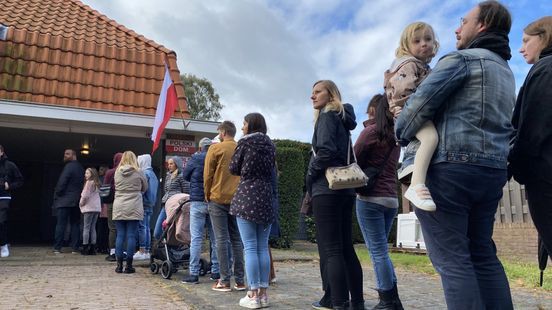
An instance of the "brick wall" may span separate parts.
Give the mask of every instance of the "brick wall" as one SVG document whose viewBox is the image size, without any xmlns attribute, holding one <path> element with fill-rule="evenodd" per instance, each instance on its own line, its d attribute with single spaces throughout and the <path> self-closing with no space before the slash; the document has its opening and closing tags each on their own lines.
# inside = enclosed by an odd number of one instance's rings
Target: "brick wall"
<svg viewBox="0 0 552 310">
<path fill-rule="evenodd" d="M 536 230 L 532 223 L 495 223 L 493 238 L 496 244 L 498 255 L 503 258 L 514 259 L 518 259 L 529 262 L 536 262 L 538 249 L 537 244 L 538 239 Z"/>
</svg>

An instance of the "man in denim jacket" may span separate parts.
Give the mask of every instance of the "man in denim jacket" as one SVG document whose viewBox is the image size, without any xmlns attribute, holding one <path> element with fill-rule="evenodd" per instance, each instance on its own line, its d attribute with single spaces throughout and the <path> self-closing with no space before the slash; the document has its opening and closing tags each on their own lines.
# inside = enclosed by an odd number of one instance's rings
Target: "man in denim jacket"
<svg viewBox="0 0 552 310">
<path fill-rule="evenodd" d="M 510 58 L 508 35 L 511 25 L 511 16 L 507 9 L 496 1 L 484 1 L 475 6 L 461 21 L 460 27 L 455 31 L 457 40 L 456 46 L 458 50 L 445 55 L 409 99 L 396 122 L 396 134 L 401 144 L 407 144 L 426 121 L 433 120 L 439 135 L 439 143 L 428 170 L 427 185 L 437 207 L 436 213 L 416 209 L 430 258 L 441 277 L 448 309 L 513 309 L 509 286 L 504 270 L 496 255 L 496 249 L 492 238 L 494 217 L 507 177 L 507 161 L 509 138 L 512 132 L 510 121 L 515 99 L 515 85 L 513 75 L 507 63 Z M 412 161 L 416 145 L 409 145 L 405 153 L 405 163 Z"/>
</svg>

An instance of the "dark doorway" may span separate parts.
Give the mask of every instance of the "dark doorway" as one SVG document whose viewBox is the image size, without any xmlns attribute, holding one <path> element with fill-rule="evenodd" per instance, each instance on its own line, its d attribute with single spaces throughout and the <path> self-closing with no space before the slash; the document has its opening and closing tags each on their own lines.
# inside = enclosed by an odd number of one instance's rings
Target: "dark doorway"
<svg viewBox="0 0 552 310">
<path fill-rule="evenodd" d="M 73 148 L 79 153 L 78 159 L 84 167 L 98 167 L 102 164 L 106 164 L 111 167 L 113 154 L 120 151 L 131 150 L 138 155 L 151 152 L 151 141 L 146 138 L 139 138 L 45 131 L 25 129 L 5 128 L 0 128 L 0 143 L 5 147 L 8 158 L 17 164 L 25 179 L 24 187 L 14 192 L 9 215 L 9 237 L 10 243 L 47 243 L 52 241 L 56 221 L 52 211 L 53 192 L 58 178 L 63 168 L 63 153 L 66 148 Z M 85 141 L 87 143 L 90 151 L 88 155 L 79 154 Z M 161 163 L 161 155 L 159 154 L 153 158 L 153 163 Z M 160 167 L 154 167 L 157 173 Z"/>
</svg>

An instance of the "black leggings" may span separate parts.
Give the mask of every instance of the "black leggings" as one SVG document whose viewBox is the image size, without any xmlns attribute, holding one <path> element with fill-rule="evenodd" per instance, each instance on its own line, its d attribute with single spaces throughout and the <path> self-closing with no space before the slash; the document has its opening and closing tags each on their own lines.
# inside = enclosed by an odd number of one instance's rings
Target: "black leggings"
<svg viewBox="0 0 552 310">
<path fill-rule="evenodd" d="M 321 275 L 324 289 L 326 293 L 330 292 L 331 296 L 332 305 L 337 306 L 343 305 L 349 298 L 350 293 L 351 303 L 359 303 L 364 301 L 363 296 L 363 278 L 361 266 L 353 247 L 352 238 L 352 211 L 355 200 L 355 196 L 337 195 L 321 195 L 313 197 L 312 202 L 315 222 L 317 231 L 316 235 L 318 248 L 320 259 Z"/>
</svg>

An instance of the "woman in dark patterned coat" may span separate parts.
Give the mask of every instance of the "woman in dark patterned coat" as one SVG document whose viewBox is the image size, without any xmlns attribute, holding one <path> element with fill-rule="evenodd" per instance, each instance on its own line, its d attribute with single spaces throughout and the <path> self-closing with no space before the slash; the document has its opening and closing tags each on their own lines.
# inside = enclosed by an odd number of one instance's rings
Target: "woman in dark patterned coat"
<svg viewBox="0 0 552 310">
<path fill-rule="evenodd" d="M 268 247 L 268 242 L 271 226 L 276 216 L 272 204 L 273 199 L 271 182 L 275 159 L 275 146 L 266 134 L 267 129 L 264 117 L 258 113 L 250 113 L 244 117 L 242 130 L 244 135 L 238 142 L 237 147 L 230 164 L 230 173 L 240 176 L 240 182 L 230 206 L 230 214 L 236 216 L 237 223 L 242 241 L 244 245 L 245 263 L 248 285 L 248 291 L 246 296 L 239 301 L 240 306 L 252 308 L 268 307 L 267 289 L 269 284 L 270 262 Z"/>
</svg>

